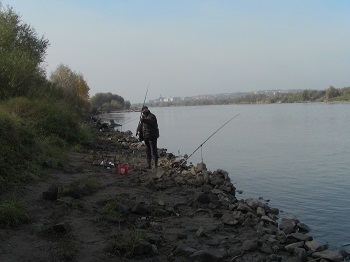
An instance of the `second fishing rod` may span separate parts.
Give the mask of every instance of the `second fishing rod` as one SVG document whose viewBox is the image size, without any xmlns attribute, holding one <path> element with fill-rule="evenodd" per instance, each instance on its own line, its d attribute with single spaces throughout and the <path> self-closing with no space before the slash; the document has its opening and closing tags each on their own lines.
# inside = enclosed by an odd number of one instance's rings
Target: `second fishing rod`
<svg viewBox="0 0 350 262">
<path fill-rule="evenodd" d="M 240 115 L 241 114 L 236 114 L 235 116 L 230 119 L 221 126 L 213 133 L 202 143 L 188 156 L 181 162 L 179 166 L 175 171 L 176 173 L 182 166 L 194 153 L 198 151 L 198 149 L 202 148 L 203 145 L 212 137 L 221 129 L 230 122 L 234 119 Z M 202 161 L 203 163 L 203 158 Z"/>
</svg>

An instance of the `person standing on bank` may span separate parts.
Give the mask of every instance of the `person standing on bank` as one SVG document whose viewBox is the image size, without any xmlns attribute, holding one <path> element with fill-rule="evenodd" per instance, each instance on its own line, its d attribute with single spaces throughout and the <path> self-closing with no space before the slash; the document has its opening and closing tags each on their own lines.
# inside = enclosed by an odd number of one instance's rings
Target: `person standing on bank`
<svg viewBox="0 0 350 262">
<path fill-rule="evenodd" d="M 142 107 L 142 112 L 139 125 L 138 126 L 136 132 L 136 136 L 138 136 L 142 131 L 143 133 L 143 138 L 145 142 L 146 149 L 147 163 L 147 169 L 151 169 L 152 165 L 151 166 L 152 160 L 152 154 L 153 156 L 154 164 L 154 168 L 157 168 L 158 164 L 158 159 L 157 140 L 159 137 L 159 130 L 156 116 L 150 112 L 150 111 L 147 106 L 143 106 L 145 107 Z"/>
</svg>

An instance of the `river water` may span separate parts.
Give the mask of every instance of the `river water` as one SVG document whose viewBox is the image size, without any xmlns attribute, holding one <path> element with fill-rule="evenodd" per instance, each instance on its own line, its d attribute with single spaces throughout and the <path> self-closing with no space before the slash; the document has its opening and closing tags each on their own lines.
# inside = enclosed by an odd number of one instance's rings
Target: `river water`
<svg viewBox="0 0 350 262">
<path fill-rule="evenodd" d="M 199 148 L 187 161 L 197 164 L 203 160 L 209 170 L 223 169 L 229 172 L 231 181 L 242 194 L 236 194 L 237 198 L 262 198 L 269 201 L 269 205 L 280 209 L 280 217 L 295 217 L 313 229 L 310 233 L 317 242 L 329 244 L 330 249 L 337 250 L 344 249 L 350 252 L 350 247 L 344 245 L 350 243 L 350 137 L 350 104 L 306 103 L 302 104 L 236 105 L 154 108 L 149 109 L 157 116 L 160 132 L 158 147 L 167 149 L 176 155 L 190 154 Z M 135 133 L 140 113 L 114 113 L 102 116 L 123 124 L 121 128 L 122 131 L 130 130 Z M 223 127 L 203 144 L 211 135 L 229 120 L 239 113 L 239 115 Z"/>
</svg>

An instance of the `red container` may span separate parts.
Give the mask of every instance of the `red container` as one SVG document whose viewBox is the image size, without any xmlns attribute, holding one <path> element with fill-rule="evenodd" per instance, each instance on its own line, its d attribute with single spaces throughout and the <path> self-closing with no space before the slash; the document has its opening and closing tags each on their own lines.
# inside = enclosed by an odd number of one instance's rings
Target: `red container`
<svg viewBox="0 0 350 262">
<path fill-rule="evenodd" d="M 128 174 L 128 172 L 129 166 L 127 165 L 118 165 L 118 174 L 120 175 L 124 175 Z"/>
</svg>

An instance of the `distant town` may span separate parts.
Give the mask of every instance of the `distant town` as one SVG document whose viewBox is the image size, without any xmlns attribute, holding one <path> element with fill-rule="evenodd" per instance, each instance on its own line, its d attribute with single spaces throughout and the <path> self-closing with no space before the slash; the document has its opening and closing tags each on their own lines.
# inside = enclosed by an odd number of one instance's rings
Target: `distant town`
<svg viewBox="0 0 350 262">
<path fill-rule="evenodd" d="M 350 87 L 338 88 L 331 86 L 329 88 L 322 90 L 301 89 L 273 90 L 266 90 L 247 92 L 224 93 L 199 95 L 187 97 L 164 97 L 161 95 L 156 99 L 150 100 L 145 105 L 156 107 L 183 106 L 210 105 L 241 104 L 271 104 L 275 103 L 279 104 L 284 103 L 301 103 L 324 102 L 330 103 L 341 102 L 350 102 Z M 142 104 L 136 104 L 131 107 L 133 109 L 142 107 Z"/>
<path fill-rule="evenodd" d="M 258 95 L 273 96 L 277 94 L 291 94 L 300 92 L 304 91 L 301 89 L 292 89 L 288 90 L 264 90 L 260 91 L 242 92 L 229 93 L 209 94 L 200 95 L 185 97 L 163 97 L 161 94 L 158 98 L 151 100 L 149 100 L 149 104 L 157 104 L 163 102 L 167 103 L 168 102 L 190 101 L 193 100 L 203 100 L 224 99 L 228 99 L 244 97 L 248 95 Z"/>
</svg>

